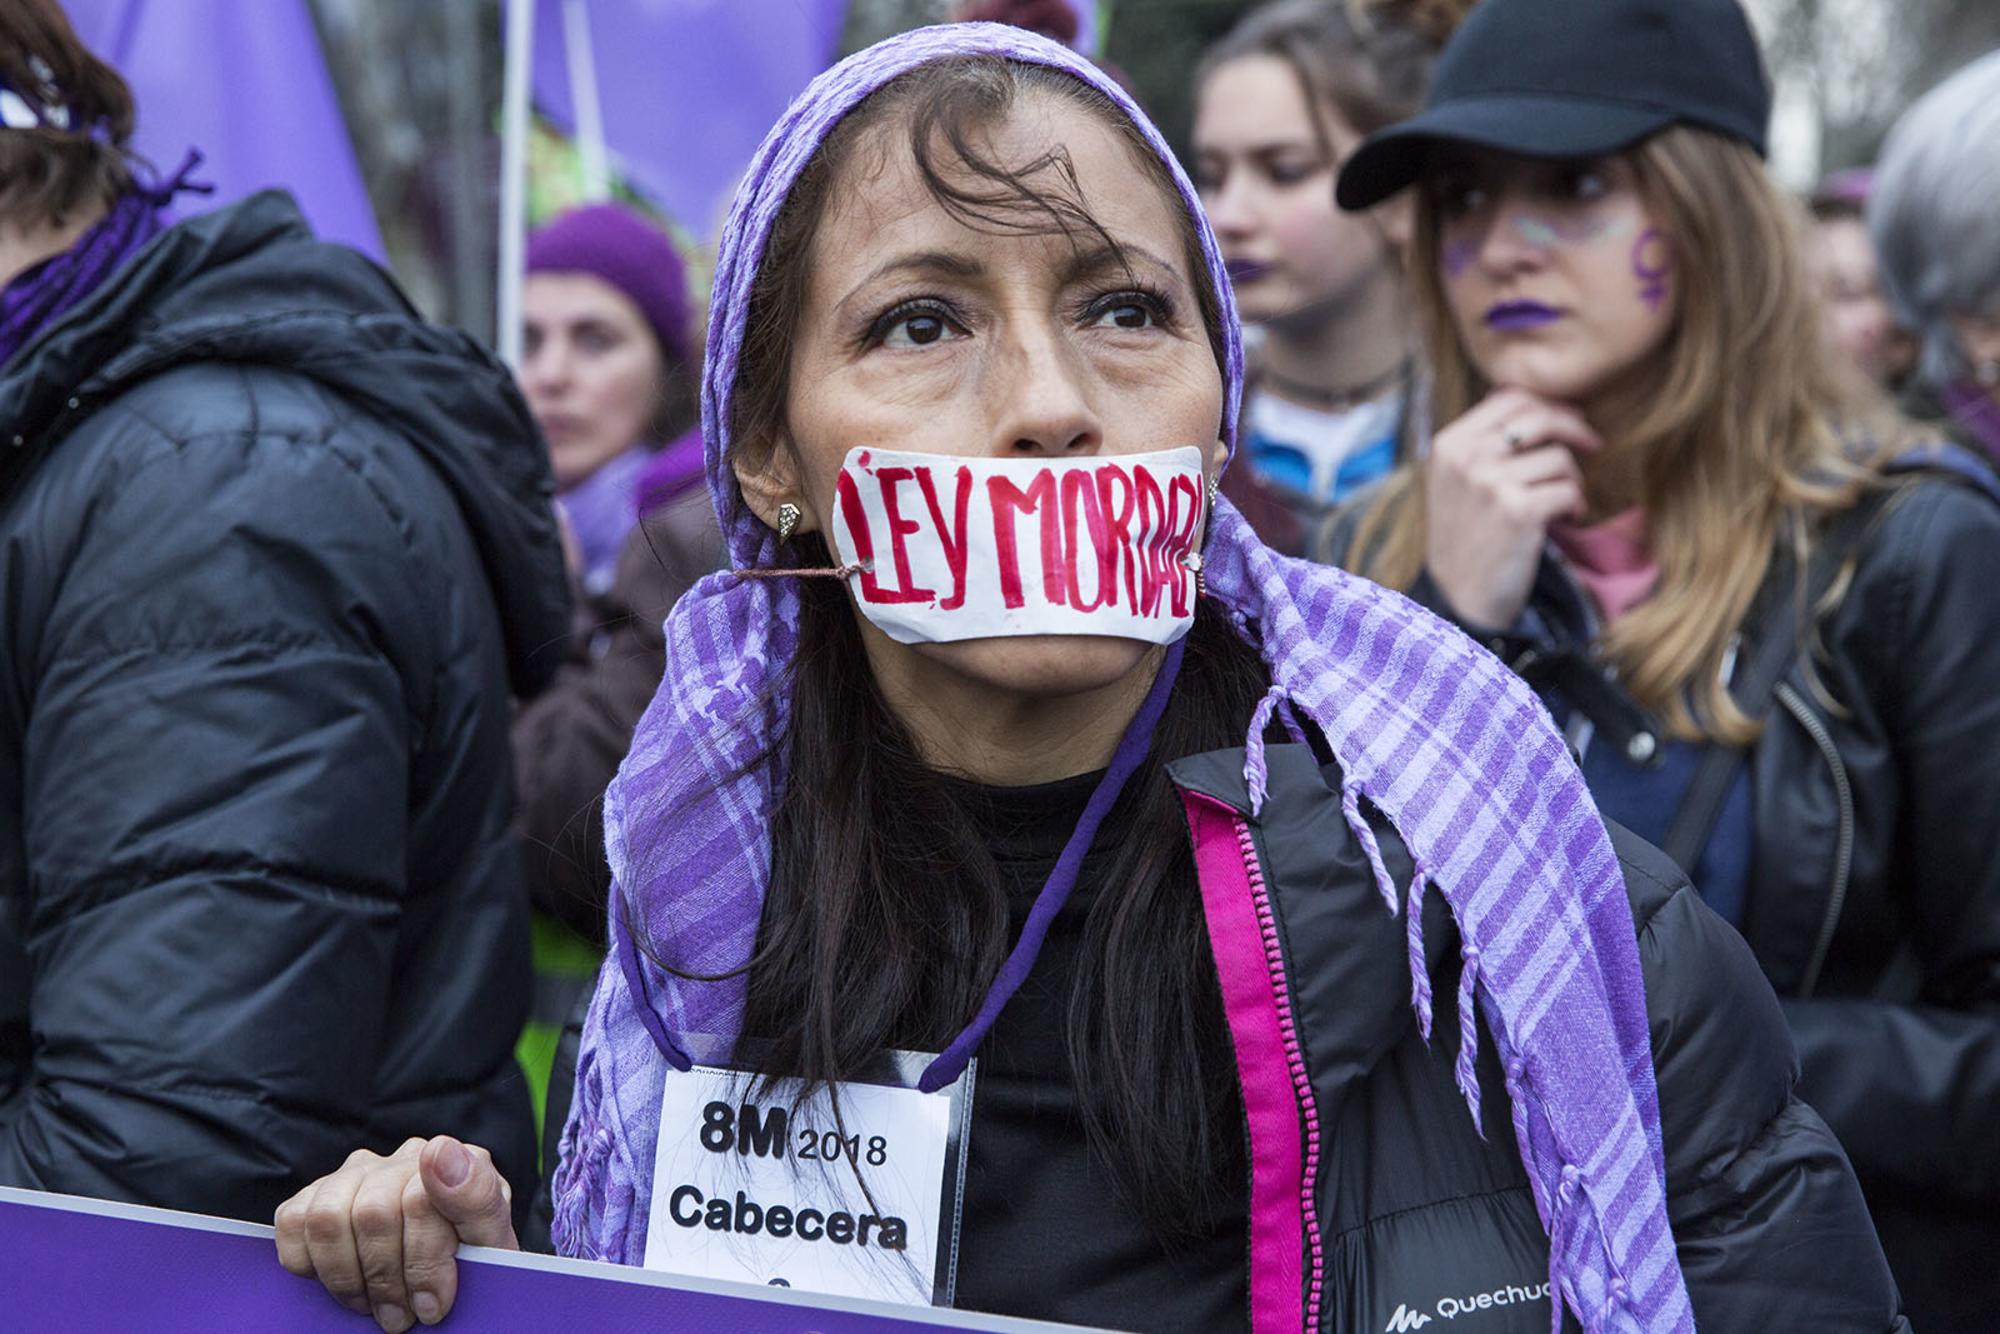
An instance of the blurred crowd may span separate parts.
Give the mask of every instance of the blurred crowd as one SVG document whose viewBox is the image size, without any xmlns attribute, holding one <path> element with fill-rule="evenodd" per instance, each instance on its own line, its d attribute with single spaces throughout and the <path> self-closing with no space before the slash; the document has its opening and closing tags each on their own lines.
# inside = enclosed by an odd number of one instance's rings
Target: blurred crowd
<svg viewBox="0 0 2000 1334">
<path fill-rule="evenodd" d="M 1625 830 L 1691 883 L 1717 954 L 1640 923 L 1672 1210 L 1698 1196 L 1714 1214 L 1673 1213 L 1697 1316 L 1741 1275 L 1696 1269 L 1702 1239 L 1748 1258 L 1817 1219 L 1871 1221 L 1899 1297 L 1889 1315 L 1782 1326 L 1981 1331 L 2000 1316 L 2000 809 L 2000 63 L 1998 51 L 1951 73 L 1904 112 L 1874 163 L 1786 196 L 1762 166 L 1771 95 L 1735 0 L 1554 0 L 1575 40 L 1551 39 L 1542 0 L 1276 0 L 1253 8 L 1188 71 L 1196 112 L 1185 164 L 1244 328 L 1240 420 L 1219 493 L 1284 569 L 1336 567 L 1403 594 L 1488 652 L 1543 704 L 1634 879 Z M 772 506 L 723 438 L 798 443 L 808 382 L 753 421 L 715 371 L 767 377 L 822 294 L 816 273 L 769 277 L 812 227 L 769 241 L 746 329 L 729 332 L 727 239 L 711 323 L 693 259 L 641 208 L 609 201 L 564 212 L 528 237 L 519 365 L 417 315 L 387 272 L 314 234 L 282 191 L 210 210 L 125 153 L 139 106 L 48 0 L 8 0 L 0 15 L 0 1183 L 267 1221 L 353 1160 L 451 1137 L 427 1181 L 502 1181 L 508 1235 L 545 1250 L 589 1232 L 552 1178 L 578 1148 L 592 996 L 631 974 L 606 948 L 621 933 L 680 931 L 635 913 L 619 774 L 636 736 L 670 716 L 731 727 L 705 626 L 668 612 L 748 563 L 735 526 L 763 520 L 787 566 L 839 566 L 831 523 Z M 827 728 L 814 805 L 764 813 L 775 862 L 758 940 L 797 972 L 752 985 L 747 1011 L 774 1031 L 851 937 L 944 952 L 975 990 L 911 987 L 909 1004 L 975 1010 L 1028 914 L 995 907 L 998 937 L 904 930 L 893 895 L 794 942 L 774 905 L 819 922 L 808 883 L 850 875 L 855 848 L 793 827 L 888 778 L 838 754 L 877 744 L 882 697 L 839 674 L 821 694 L 758 697 L 787 745 Z M 1668 1058 L 1669 994 L 1714 992 L 1689 1020 L 1728 1029 L 1737 985 L 1777 996 L 1776 1044 L 1741 1074 L 1791 1110 L 1725 1124 Z M 987 810 L 992 780 L 927 827 L 990 848 L 965 875 L 1044 883 L 1027 824 L 1077 822 L 1064 797 Z M 745 658 L 887 661 L 878 631 L 830 630 L 811 596 Z M 1057 1062 L 1088 1063 L 1094 1000 L 1029 988 Z M 1073 43 L 1073 6 L 993 0 L 964 10 Z M 1866 1210 L 1815 1214 L 1800 1203 L 1844 1155 Z M 892 330 L 914 350 L 984 326 L 913 306 Z M 1108 1321 L 1107 1308 L 966 1283 L 1023 1314 Z M 1085 975 L 1103 938 L 1057 913 L 1047 957 Z M 1077 1072 L 1076 1165 L 1115 1149 Z M 1205 1328 L 1235 1307 L 1135 1305 L 1144 1328 Z M 1218 1208 L 1221 1264 L 1240 1266 L 1251 1198 Z M 1258 747 L 1316 731 L 1267 702 L 1250 725 Z M 345 1294 L 388 1329 L 437 1316 L 361 1290 Z M 1159 916 L 1162 959 L 1201 931 L 1194 907 Z M 948 884 L 960 864 L 896 845 L 909 876 Z M 1155 874 L 1125 853 L 1083 859 L 1085 880 Z M 708 827 L 654 811 L 664 857 Z M 1169 1047 L 1226 1061 L 1223 1021 Z M 1029 1131 L 996 1120 L 986 1142 L 1028 1155 Z M 1143 1222 L 1153 1187 L 1106 1169 Z M 996 1119 L 1013 1077 L 1005 1046 L 992 1049 Z M 1171 320 L 1136 295 L 1107 318 Z M 1233 1142 L 1212 1169 L 1258 1180 Z M 1411 967 L 1423 960 L 1416 888 L 1409 895 Z M 796 1047 L 817 1078 L 840 1044 Z M 1187 1002 L 1191 1034 L 1231 1000 Z M 1807 1153 L 1792 1117 L 1831 1130 Z M 1854 1268 L 1834 1249 L 1802 1270 Z"/>
</svg>

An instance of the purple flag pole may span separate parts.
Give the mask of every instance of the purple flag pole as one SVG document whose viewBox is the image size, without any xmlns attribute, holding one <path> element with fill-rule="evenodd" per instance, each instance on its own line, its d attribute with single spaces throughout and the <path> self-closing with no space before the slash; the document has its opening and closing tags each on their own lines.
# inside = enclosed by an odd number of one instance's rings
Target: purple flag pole
<svg viewBox="0 0 2000 1334">
<path fill-rule="evenodd" d="M 150 1334 L 208 1334 L 216 1330 L 283 1330 L 290 1334 L 367 1334 L 375 1323 L 342 1309 L 316 1282 L 291 1275 L 277 1263 L 272 1228 L 190 1214 L 0 1186 L 0 1312 L 6 1329 L 46 1334 L 85 1334 L 142 1329 Z M 460 1250 L 458 1300 L 444 1328 L 491 1334 L 543 1334 L 552 1330 L 725 1330 L 740 1334 L 918 1334 L 940 1330 L 976 1330 L 1007 1334 L 1059 1334 L 1074 1327 L 660 1274 L 627 1267 L 479 1248 Z"/>
<path fill-rule="evenodd" d="M 379 261 L 385 257 L 380 235 L 306 0 L 61 0 L 83 42 L 120 72 L 131 86 L 138 111 L 134 148 L 165 172 L 177 167 L 190 147 L 200 149 L 206 159 L 196 178 L 216 185 L 215 193 L 192 207 L 204 210 L 276 185 L 291 190 L 319 237 L 353 246 Z"/>
</svg>

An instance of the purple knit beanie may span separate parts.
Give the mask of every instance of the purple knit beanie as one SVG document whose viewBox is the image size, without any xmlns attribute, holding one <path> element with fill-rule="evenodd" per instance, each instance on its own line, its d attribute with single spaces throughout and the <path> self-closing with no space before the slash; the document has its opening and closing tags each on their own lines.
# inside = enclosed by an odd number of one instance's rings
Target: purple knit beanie
<svg viewBox="0 0 2000 1334">
<path fill-rule="evenodd" d="M 527 247 L 526 272 L 567 272 L 593 275 L 617 289 L 639 308 L 671 363 L 689 359 L 689 303 L 683 262 L 673 243 L 662 230 L 623 204 L 607 203 L 577 209 L 561 215 L 531 235 Z"/>
</svg>

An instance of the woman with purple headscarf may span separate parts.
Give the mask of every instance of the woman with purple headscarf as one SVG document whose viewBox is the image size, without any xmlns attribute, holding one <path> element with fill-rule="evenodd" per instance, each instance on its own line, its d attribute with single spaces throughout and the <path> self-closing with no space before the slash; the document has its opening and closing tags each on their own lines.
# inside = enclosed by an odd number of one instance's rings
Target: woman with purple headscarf
<svg viewBox="0 0 2000 1334">
<path fill-rule="evenodd" d="M 666 233 L 622 204 L 578 208 L 550 222 L 529 238 L 523 300 L 522 386 L 549 443 L 562 511 L 575 541 L 585 591 L 600 595 L 610 586 L 619 553 L 645 504 L 697 489 L 701 478 L 699 437 L 685 432 L 692 416 L 689 303 L 682 260 Z"/>
<path fill-rule="evenodd" d="M 720 1063 L 790 1088 L 790 1107 L 868 1115 L 885 1050 L 912 1056 L 908 1088 L 964 1106 L 964 1175 L 938 1216 L 953 1238 L 930 1301 L 1141 1330 L 1383 1330 L 1478 1312 L 1483 1330 L 1593 1329 L 1898 1328 L 1894 1295 L 1850 1172 L 1823 1124 L 1792 1097 L 1782 1017 L 1742 946 L 1658 854 L 1600 823 L 1564 746 L 1527 690 L 1468 641 L 1403 599 L 1331 569 L 1277 558 L 1215 489 L 1236 441 L 1242 349 L 1220 256 L 1184 173 L 1117 85 L 1062 47 L 1000 26 L 967 24 L 907 33 L 822 75 L 784 117 L 753 161 L 722 241 L 703 390 L 707 475 L 735 568 L 702 581 L 669 618 L 667 673 L 607 800 L 614 942 L 587 1021 L 555 1189 L 555 1245 L 567 1255 L 662 1267 L 701 1230 L 778 1226 L 664 1177 L 689 1128 L 663 1116 Z M 362 1154 L 278 1212 L 280 1259 L 392 1330 L 450 1307 L 456 1243 L 513 1244 L 497 1183 L 477 1152 L 444 1136 L 383 1158 Z M 761 1115 L 711 1144 L 735 1105 L 705 1108 L 701 1148 L 766 1156 L 778 1133 Z M 856 1137 L 861 1180 L 889 1190 L 876 1140 Z"/>
<path fill-rule="evenodd" d="M 528 239 L 523 297 L 522 390 L 549 445 L 577 612 L 550 687 L 519 707 L 512 729 L 517 806 L 515 818 L 534 915 L 535 989 L 518 1053 L 540 1116 L 564 1024 L 579 1013 L 602 951 L 610 874 L 603 851 L 602 798 L 660 677 L 665 650 L 660 628 L 675 599 L 720 561 L 720 541 L 702 483 L 702 442 L 693 420 L 693 333 L 683 261 L 663 229 L 615 202 L 576 209 L 548 223 Z"/>
<path fill-rule="evenodd" d="M 564 662 L 550 688 L 521 708 L 514 729 L 519 818 L 536 908 L 601 948 L 609 874 L 602 851 L 600 801 L 660 676 L 664 649 L 659 627 L 678 596 L 719 562 L 720 545 L 702 483 L 702 442 L 693 420 L 692 327 L 683 262 L 662 229 L 621 204 L 575 209 L 544 226 L 528 240 L 521 386 L 549 445 L 578 593 L 578 612 Z M 561 987 L 539 987 L 534 1024 L 559 1027 L 569 1010 Z M 552 937 L 538 936 L 538 956 L 551 956 Z"/>
</svg>

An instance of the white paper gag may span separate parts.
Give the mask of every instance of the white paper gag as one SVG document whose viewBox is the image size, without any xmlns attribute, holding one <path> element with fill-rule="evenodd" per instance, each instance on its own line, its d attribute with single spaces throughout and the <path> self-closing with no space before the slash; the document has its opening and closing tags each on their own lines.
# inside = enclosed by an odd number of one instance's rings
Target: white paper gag
<svg viewBox="0 0 2000 1334">
<path fill-rule="evenodd" d="M 1185 447 L 1152 453 L 1054 460 L 964 457 L 858 448 L 850 452 L 840 474 L 831 534 L 841 562 L 863 567 L 848 581 L 864 615 L 897 642 L 912 643 L 1042 634 L 1112 636 L 1165 644 L 1178 639 L 1192 626 L 1197 592 L 1195 575 L 1183 562 L 1196 545 L 1204 513 L 1205 484 L 1200 449 Z"/>
</svg>

